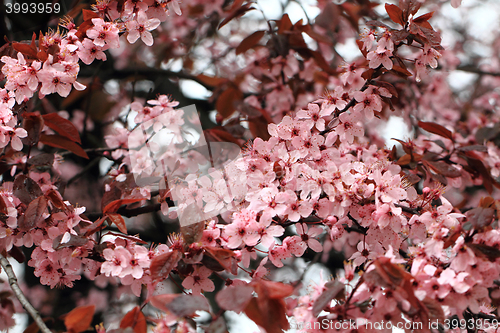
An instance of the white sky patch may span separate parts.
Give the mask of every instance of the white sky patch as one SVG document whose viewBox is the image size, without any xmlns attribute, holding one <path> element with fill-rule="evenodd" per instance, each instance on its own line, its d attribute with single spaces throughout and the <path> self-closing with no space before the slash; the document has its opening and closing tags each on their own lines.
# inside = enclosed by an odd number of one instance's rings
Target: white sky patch
<svg viewBox="0 0 500 333">
<path fill-rule="evenodd" d="M 500 6 L 498 2 L 496 3 L 491 3 L 483 4 L 474 8 L 470 9 L 467 14 L 468 20 L 469 31 L 472 36 L 478 39 L 483 40 L 486 42 L 491 42 L 495 35 L 491 32 L 497 32 L 499 29 L 498 22 L 500 18 Z"/>
<path fill-rule="evenodd" d="M 452 89 L 456 91 L 460 91 L 464 89 L 469 85 L 476 79 L 477 75 L 477 74 L 470 73 L 459 71 L 454 71 L 449 74 L 448 78 L 448 82 Z"/>
<path fill-rule="evenodd" d="M 239 314 L 235 312 L 231 311 L 226 311 L 225 316 L 228 320 L 228 329 L 229 333 L 243 333 L 260 332 L 258 325 L 257 325 L 243 313 Z"/>
<path fill-rule="evenodd" d="M 349 38 L 342 44 L 337 44 L 335 49 L 344 59 L 345 61 L 349 63 L 353 61 L 358 57 L 359 57 L 361 53 L 357 44 L 356 43 L 356 39 L 354 38 Z"/>
<path fill-rule="evenodd" d="M 205 88 L 205 87 L 198 83 L 192 80 L 180 80 L 179 85 L 180 83 L 180 88 L 183 95 L 190 98 L 201 99 L 207 99 L 213 94 Z"/>
<path fill-rule="evenodd" d="M 395 116 L 390 116 L 390 117 L 383 130 L 382 136 L 384 139 L 388 148 L 392 148 L 394 145 L 398 145 L 399 143 L 391 138 L 393 138 L 405 141 L 412 136 L 413 132 L 414 131 L 410 132 L 408 126 L 401 117 Z"/>
</svg>

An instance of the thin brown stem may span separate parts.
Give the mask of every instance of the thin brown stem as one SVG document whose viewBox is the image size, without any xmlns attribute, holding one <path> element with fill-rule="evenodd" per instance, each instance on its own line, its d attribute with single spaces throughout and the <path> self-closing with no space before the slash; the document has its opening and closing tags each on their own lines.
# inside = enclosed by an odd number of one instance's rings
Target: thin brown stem
<svg viewBox="0 0 500 333">
<path fill-rule="evenodd" d="M 457 70 L 472 73 L 481 75 L 500 76 L 500 72 L 490 72 L 481 70 L 478 68 L 474 66 L 468 65 L 462 65 L 464 66 L 459 66 L 455 69 Z"/>
<path fill-rule="evenodd" d="M 19 286 L 17 278 L 10 263 L 4 256 L 0 254 L 0 263 L 6 273 L 8 277 L 8 281 L 12 290 L 21 304 L 24 308 L 31 316 L 34 320 L 42 332 L 43 333 L 52 333 L 50 329 L 47 327 L 35 308 L 31 305 L 22 291 Z"/>
</svg>

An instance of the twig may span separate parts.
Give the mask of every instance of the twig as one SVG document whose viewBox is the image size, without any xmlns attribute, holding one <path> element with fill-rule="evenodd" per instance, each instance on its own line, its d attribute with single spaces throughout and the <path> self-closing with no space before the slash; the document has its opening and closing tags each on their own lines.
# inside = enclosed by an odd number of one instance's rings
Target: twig
<svg viewBox="0 0 500 333">
<path fill-rule="evenodd" d="M 128 148 L 117 147 L 115 148 L 91 148 L 85 149 L 83 150 L 87 153 L 98 153 L 111 152 L 119 149 L 122 150 L 128 150 Z M 60 156 L 70 155 L 68 154 L 74 154 L 73 152 L 69 151 L 66 151 L 58 153 Z"/>
<path fill-rule="evenodd" d="M 459 66 L 455 69 L 457 70 L 472 73 L 481 75 L 500 76 L 500 72 L 490 72 L 481 70 L 474 66 L 470 65 L 462 65 L 464 66 Z"/>
<path fill-rule="evenodd" d="M 96 158 L 93 160 L 84 167 L 84 169 L 70 179 L 68 180 L 67 185 L 68 186 L 75 181 L 81 177 L 96 165 L 100 160 L 100 158 Z"/>
<path fill-rule="evenodd" d="M 161 203 L 156 203 L 158 204 L 154 204 L 140 207 L 136 208 L 128 209 L 121 207 L 116 211 L 116 213 L 129 218 L 144 214 L 160 211 L 161 209 Z M 90 213 L 85 215 L 91 220 L 93 220 L 101 217 L 104 215 L 101 213 Z M 169 200 L 169 204 L 170 206 L 170 202 Z"/>
<path fill-rule="evenodd" d="M 35 308 L 30 304 L 26 297 L 21 290 L 19 286 L 17 278 L 8 260 L 4 256 L 0 254 L 0 263 L 7 275 L 10 286 L 17 298 L 27 312 L 29 313 L 43 333 L 52 333 L 50 329 L 47 327 Z"/>
</svg>

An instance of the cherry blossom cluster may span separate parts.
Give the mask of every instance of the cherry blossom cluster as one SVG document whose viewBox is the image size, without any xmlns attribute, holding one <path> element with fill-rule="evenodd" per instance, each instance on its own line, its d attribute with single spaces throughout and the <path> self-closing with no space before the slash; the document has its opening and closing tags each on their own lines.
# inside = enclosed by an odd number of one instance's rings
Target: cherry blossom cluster
<svg viewBox="0 0 500 333">
<path fill-rule="evenodd" d="M 103 0 L 92 6 L 96 14 L 91 19 L 91 27 L 85 30 L 85 35 L 78 37 L 80 30 L 72 21 L 63 22 L 62 26 L 68 31 L 63 34 L 58 31 L 48 33 L 44 36 L 40 36 L 40 50 L 46 50 L 43 56 L 34 48 L 35 57 L 30 53 L 32 59 L 26 60 L 22 53 L 18 52 L 17 59 L 5 55 L 0 59 L 4 64 L 1 71 L 7 77 L 6 89 L 15 94 L 15 98 L 18 104 L 28 101 L 38 89 L 40 99 L 46 95 L 56 93 L 63 97 L 67 97 L 73 87 L 78 90 L 84 90 L 85 86 L 76 81 L 79 71 L 78 61 L 80 60 L 89 66 L 95 59 L 106 61 L 106 56 L 104 51 L 108 49 L 116 49 L 120 47 L 119 36 L 123 31 L 127 31 L 127 40 L 131 43 L 135 43 L 139 37 L 150 47 L 153 43 L 152 30 L 156 29 L 167 18 L 166 14 L 170 8 L 180 15 L 180 10 L 176 1 L 168 1 L 168 7 L 161 1 L 126 1 L 121 11 L 117 11 L 118 1 Z"/>
</svg>

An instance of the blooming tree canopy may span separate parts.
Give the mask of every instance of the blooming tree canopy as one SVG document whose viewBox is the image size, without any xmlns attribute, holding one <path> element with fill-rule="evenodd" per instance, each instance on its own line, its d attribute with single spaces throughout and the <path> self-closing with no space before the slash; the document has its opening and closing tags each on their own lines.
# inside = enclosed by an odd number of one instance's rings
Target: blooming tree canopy
<svg viewBox="0 0 500 333">
<path fill-rule="evenodd" d="M 136 332 L 236 332 L 235 313 L 247 316 L 264 333 L 282 332 L 292 328 L 302 332 L 392 332 L 394 326 L 409 332 L 499 332 L 500 276 L 500 126 L 499 35 L 477 36 L 463 26 L 453 26 L 448 17 L 464 10 L 460 0 L 336 1 L 281 1 L 283 13 L 272 19 L 260 2 L 248 0 L 92 0 L 32 7 L 13 2 L 7 7 L 0 27 L 6 38 L 0 49 L 2 87 L 0 91 L 0 264 L 7 277 L 0 293 L 0 331 L 15 326 L 13 314 L 27 311 L 31 317 L 27 332 Z M 390 149 L 381 132 L 396 119 L 408 134 Z M 26 265 L 23 279 L 16 276 L 10 264 L 15 260 Z M 31 28 L 23 15 L 32 15 L 42 27 Z M 459 73 L 468 73 L 473 80 L 458 83 Z M 319 268 L 323 272 L 312 282 L 305 278 Z M 292 20 L 291 7 L 302 13 L 303 19 Z"/>
</svg>

